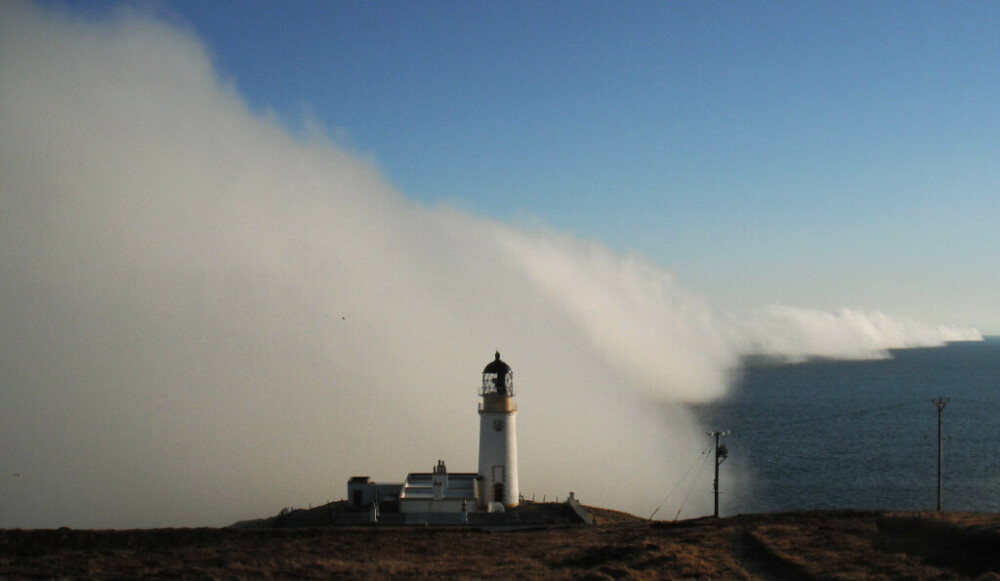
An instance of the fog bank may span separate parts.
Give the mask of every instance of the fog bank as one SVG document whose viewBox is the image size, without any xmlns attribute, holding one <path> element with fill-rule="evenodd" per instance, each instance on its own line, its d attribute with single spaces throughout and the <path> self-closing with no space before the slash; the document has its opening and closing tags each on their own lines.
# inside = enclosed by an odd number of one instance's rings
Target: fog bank
<svg viewBox="0 0 1000 581">
<path fill-rule="evenodd" d="M 454 471 L 476 467 L 478 376 L 497 348 L 515 372 L 518 387 L 521 490 L 528 498 L 577 493 L 582 501 L 647 514 L 705 446 L 705 437 L 683 405 L 722 397 L 742 355 L 751 351 L 788 355 L 866 356 L 890 347 L 925 345 L 977 335 L 974 330 L 934 329 L 852 310 L 830 315 L 786 307 L 767 308 L 748 318 L 721 312 L 652 262 L 544 228 L 525 230 L 457 210 L 416 206 L 387 183 L 371 162 L 316 132 L 305 139 L 270 117 L 251 112 L 232 84 L 219 79 L 200 40 L 156 20 L 125 12 L 106 22 L 86 22 L 19 3 L 5 3 L 0 38 L 0 357 L 1 527 L 130 527 L 219 525 L 343 497 L 347 478 L 358 473 L 394 482 L 443 458 Z M 710 495 L 695 493 L 683 513 L 690 516 L 710 512 Z"/>
</svg>

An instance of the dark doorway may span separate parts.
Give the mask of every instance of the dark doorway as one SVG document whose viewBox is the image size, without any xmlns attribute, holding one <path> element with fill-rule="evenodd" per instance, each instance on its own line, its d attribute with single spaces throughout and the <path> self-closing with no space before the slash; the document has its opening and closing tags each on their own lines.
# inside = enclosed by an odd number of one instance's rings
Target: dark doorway
<svg viewBox="0 0 1000 581">
<path fill-rule="evenodd" d="M 494 502 L 503 502 L 504 498 L 504 485 L 501 483 L 495 483 L 494 486 Z"/>
<path fill-rule="evenodd" d="M 354 507 L 358 508 L 362 508 L 362 502 L 363 498 L 361 490 L 353 490 L 353 503 Z"/>
</svg>

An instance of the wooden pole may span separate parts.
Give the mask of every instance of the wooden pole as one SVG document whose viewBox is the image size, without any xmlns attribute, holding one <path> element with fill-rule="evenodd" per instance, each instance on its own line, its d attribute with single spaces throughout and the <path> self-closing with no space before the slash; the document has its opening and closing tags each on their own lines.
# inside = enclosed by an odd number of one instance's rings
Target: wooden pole
<svg viewBox="0 0 1000 581">
<path fill-rule="evenodd" d="M 936 508 L 938 512 L 942 511 L 943 466 L 942 426 L 942 413 L 945 406 L 949 403 L 950 399 L 940 397 L 932 401 L 937 408 L 938 414 L 938 451 L 937 474 L 937 497 Z"/>
</svg>

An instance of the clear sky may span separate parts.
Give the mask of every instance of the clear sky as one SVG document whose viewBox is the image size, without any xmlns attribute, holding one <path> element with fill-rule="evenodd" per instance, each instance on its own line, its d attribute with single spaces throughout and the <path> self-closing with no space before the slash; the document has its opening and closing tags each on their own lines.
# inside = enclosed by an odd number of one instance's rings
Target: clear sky
<svg viewBox="0 0 1000 581">
<path fill-rule="evenodd" d="M 745 356 L 872 358 L 892 348 L 931 346 L 1000 332 L 1000 253 L 998 3 L 526 2 L 90 2 L 0 0 L 0 527 L 125 527 L 221 525 L 342 498 L 348 477 L 363 474 L 394 483 L 443 459 L 457 472 L 476 466 L 479 374 L 498 348 L 517 376 L 520 490 L 527 496 L 563 497 L 572 489 L 585 502 L 648 515 L 706 448 L 706 430 L 689 407 L 730 395 Z M 710 474 L 696 472 L 690 503 L 664 507 L 664 513 L 701 516 L 710 511 Z M 726 477 L 753 488 L 753 468 Z"/>
<path fill-rule="evenodd" d="M 344 145 L 369 157 L 404 195 L 427 204 L 445 203 L 508 223 L 540 222 L 626 253 L 637 252 L 676 274 L 680 281 L 727 307 L 750 308 L 776 303 L 826 310 L 845 307 L 878 310 L 935 324 L 961 324 L 1000 334 L 1000 268 L 1000 107 L 1000 7 L 990 2 L 586 2 L 564 3 L 514 2 L 180 2 L 138 4 L 192 32 L 206 45 L 218 70 L 257 111 L 271 111 L 292 127 L 316 122 Z M 99 3 L 79 10 L 103 13 L 110 5 Z"/>
</svg>

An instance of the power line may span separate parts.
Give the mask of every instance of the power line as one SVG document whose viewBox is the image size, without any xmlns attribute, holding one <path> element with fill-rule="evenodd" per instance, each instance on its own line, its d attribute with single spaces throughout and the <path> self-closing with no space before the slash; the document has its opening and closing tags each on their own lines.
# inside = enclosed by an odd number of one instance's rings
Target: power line
<svg viewBox="0 0 1000 581">
<path fill-rule="evenodd" d="M 673 520 L 677 520 L 689 496 L 698 482 L 698 478 L 693 478 L 687 491 L 681 502 Z M 700 475 L 700 468 L 704 467 L 705 464 L 709 457 L 707 452 L 702 456 L 698 472 Z"/>
<path fill-rule="evenodd" d="M 692 461 L 687 470 L 668 492 L 666 496 L 651 514 L 648 518 L 650 521 L 670 497 L 677 488 L 687 477 L 699 462 L 707 458 L 707 454 L 712 448 L 708 445 L 701 453 L 701 454 Z"/>
<path fill-rule="evenodd" d="M 804 424 L 814 424 L 818 418 L 838 420 L 846 417 L 857 418 L 872 413 L 910 407 L 916 407 L 922 404 L 918 401 L 909 401 L 904 403 L 894 404 L 859 410 L 847 411 L 832 415 L 812 416 L 797 420 L 779 423 L 770 422 L 766 425 L 753 426 L 746 428 L 735 428 L 729 433 L 744 433 L 781 428 L 793 427 Z"/>
<path fill-rule="evenodd" d="M 814 415 L 791 421 L 770 421 L 766 424 L 751 426 L 744 428 L 735 427 L 730 433 L 737 434 L 793 427 L 805 424 L 814 424 L 817 419 L 836 420 L 847 418 L 857 419 L 869 414 L 911 407 L 915 409 L 923 405 L 926 400 L 910 400 L 905 402 L 856 410 L 849 410 L 834 414 Z M 1000 401 L 992 401 L 962 397 L 955 400 L 964 404 L 973 404 L 985 407 L 1000 407 Z M 951 398 L 947 398 L 949 403 Z"/>
<path fill-rule="evenodd" d="M 991 406 L 1000 408 L 1000 401 L 991 401 L 962 397 L 964 398 L 955 398 L 959 401 L 964 404 L 974 404 L 981 407 L 986 406 Z"/>
</svg>

